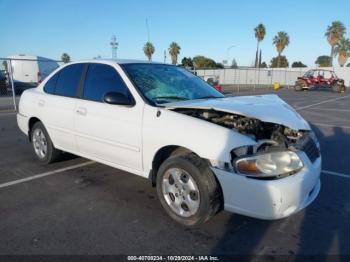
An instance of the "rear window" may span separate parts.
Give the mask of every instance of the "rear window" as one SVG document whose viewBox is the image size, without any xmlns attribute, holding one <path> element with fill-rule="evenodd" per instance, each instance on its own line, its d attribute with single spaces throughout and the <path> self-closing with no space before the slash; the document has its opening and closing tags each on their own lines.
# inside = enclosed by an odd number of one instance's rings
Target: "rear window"
<svg viewBox="0 0 350 262">
<path fill-rule="evenodd" d="M 59 74 L 60 73 L 56 73 L 55 75 L 50 78 L 46 84 L 45 83 L 44 90 L 45 92 L 50 94 L 54 94 L 57 81 Z"/>
<path fill-rule="evenodd" d="M 59 75 L 57 81 L 54 94 L 58 95 L 72 97 L 76 96 L 77 89 L 81 78 L 81 74 L 85 65 L 83 64 L 74 64 L 66 67 L 59 71 Z"/>
</svg>

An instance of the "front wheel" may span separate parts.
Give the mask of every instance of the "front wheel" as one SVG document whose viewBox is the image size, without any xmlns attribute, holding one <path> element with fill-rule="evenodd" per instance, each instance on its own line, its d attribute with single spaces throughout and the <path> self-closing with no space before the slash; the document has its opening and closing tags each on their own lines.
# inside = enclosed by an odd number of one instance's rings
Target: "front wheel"
<svg viewBox="0 0 350 262">
<path fill-rule="evenodd" d="M 48 164 L 55 161 L 60 157 L 61 153 L 61 151 L 56 149 L 53 144 L 44 126 L 41 122 L 36 122 L 38 123 L 35 123 L 31 130 L 31 140 L 36 158 L 41 162 L 45 164 Z"/>
<path fill-rule="evenodd" d="M 195 155 L 191 153 L 186 155 L 170 157 L 161 165 L 157 174 L 157 190 L 158 196 L 163 207 L 171 218 L 182 224 L 188 226 L 194 226 L 205 222 L 219 210 L 221 205 L 221 191 L 214 175 L 206 162 Z"/>
</svg>

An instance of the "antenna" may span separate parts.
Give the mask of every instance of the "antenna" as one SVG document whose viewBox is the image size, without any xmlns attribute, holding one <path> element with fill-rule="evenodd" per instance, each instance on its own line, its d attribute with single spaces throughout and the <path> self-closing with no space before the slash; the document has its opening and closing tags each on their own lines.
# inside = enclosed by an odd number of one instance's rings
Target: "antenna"
<svg viewBox="0 0 350 262">
<path fill-rule="evenodd" d="M 115 35 L 113 35 L 110 43 L 112 51 L 112 59 L 117 59 L 117 51 L 119 43 L 118 43 Z"/>
<path fill-rule="evenodd" d="M 146 17 L 146 26 L 147 34 L 148 42 L 150 42 L 150 36 L 149 27 L 148 20 Z"/>
</svg>

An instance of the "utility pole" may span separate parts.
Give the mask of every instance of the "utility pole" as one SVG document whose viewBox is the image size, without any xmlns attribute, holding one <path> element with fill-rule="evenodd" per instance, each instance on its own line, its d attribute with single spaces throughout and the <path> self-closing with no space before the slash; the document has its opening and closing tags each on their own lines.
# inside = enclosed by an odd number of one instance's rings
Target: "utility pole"
<svg viewBox="0 0 350 262">
<path fill-rule="evenodd" d="M 113 35 L 110 43 L 112 51 L 112 59 L 117 59 L 117 51 L 119 43 L 118 43 L 115 35 Z"/>
</svg>

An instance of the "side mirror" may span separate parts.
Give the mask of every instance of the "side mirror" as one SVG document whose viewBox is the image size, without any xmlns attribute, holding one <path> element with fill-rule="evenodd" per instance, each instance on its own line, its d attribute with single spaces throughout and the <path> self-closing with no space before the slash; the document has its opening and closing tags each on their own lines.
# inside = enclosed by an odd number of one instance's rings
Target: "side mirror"
<svg viewBox="0 0 350 262">
<path fill-rule="evenodd" d="M 131 106 L 135 104 L 135 101 L 131 98 L 130 97 L 118 92 L 109 92 L 104 95 L 104 102 L 115 105 L 127 105 Z"/>
</svg>

